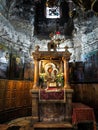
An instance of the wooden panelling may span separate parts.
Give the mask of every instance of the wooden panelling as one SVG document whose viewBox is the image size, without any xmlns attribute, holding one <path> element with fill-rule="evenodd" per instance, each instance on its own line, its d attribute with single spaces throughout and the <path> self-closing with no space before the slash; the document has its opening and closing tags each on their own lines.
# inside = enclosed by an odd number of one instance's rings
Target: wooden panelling
<svg viewBox="0 0 98 130">
<path fill-rule="evenodd" d="M 95 105 L 95 103 L 98 107 L 98 84 L 74 84 L 75 85 L 72 85 L 73 90 L 74 88 L 74 100 L 76 101 L 80 101 L 84 102 L 88 104 Z"/>
<path fill-rule="evenodd" d="M 0 89 L 2 89 L 6 86 L 7 80 L 0 80 Z"/>
<path fill-rule="evenodd" d="M 0 111 L 4 110 L 3 109 L 3 99 L 0 99 Z"/>
<path fill-rule="evenodd" d="M 6 122 L 8 120 L 16 118 L 16 117 L 27 116 L 28 114 L 31 115 L 31 104 L 32 102 L 30 93 L 30 89 L 34 88 L 33 87 L 33 82 L 29 81 L 22 81 L 6 80 L 0 80 L 0 122 Z M 27 110 L 29 109 L 30 111 Z"/>
<path fill-rule="evenodd" d="M 0 83 L 0 111 L 3 111 L 4 109 L 5 98 L 5 94 L 6 90 L 5 90 L 7 82 L 7 80 L 2 80 Z"/>
</svg>

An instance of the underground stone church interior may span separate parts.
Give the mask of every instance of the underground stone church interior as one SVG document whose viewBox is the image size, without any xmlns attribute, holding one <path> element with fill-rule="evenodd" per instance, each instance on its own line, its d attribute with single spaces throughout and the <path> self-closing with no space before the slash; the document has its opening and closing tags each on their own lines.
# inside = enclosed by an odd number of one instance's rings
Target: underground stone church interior
<svg viewBox="0 0 98 130">
<path fill-rule="evenodd" d="M 60 130 L 58 129 L 67 130 L 98 130 L 98 0 L 0 0 L 0 130 Z"/>
</svg>

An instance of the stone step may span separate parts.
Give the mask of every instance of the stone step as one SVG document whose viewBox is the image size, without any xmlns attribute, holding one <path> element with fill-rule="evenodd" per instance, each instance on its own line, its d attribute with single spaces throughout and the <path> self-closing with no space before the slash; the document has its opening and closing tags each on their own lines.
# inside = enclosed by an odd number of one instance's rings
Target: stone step
<svg viewBox="0 0 98 130">
<path fill-rule="evenodd" d="M 73 128 L 73 125 L 70 123 L 47 123 L 43 122 L 45 123 L 40 122 L 36 122 L 38 123 L 35 123 L 33 127 L 36 128 Z"/>
</svg>

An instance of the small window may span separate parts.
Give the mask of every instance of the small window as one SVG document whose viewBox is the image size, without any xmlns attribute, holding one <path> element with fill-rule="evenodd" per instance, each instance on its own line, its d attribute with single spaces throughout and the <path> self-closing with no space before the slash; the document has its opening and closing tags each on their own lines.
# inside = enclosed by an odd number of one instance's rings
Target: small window
<svg viewBox="0 0 98 130">
<path fill-rule="evenodd" d="M 46 18 L 60 18 L 61 17 L 60 12 L 60 7 L 55 6 L 53 7 L 46 7 Z"/>
<path fill-rule="evenodd" d="M 45 10 L 46 18 L 52 18 L 50 19 L 54 18 L 52 19 L 56 18 L 60 18 L 61 16 L 60 7 L 60 3 L 58 1 L 54 0 L 55 1 L 51 0 L 47 0 L 46 3 Z"/>
</svg>

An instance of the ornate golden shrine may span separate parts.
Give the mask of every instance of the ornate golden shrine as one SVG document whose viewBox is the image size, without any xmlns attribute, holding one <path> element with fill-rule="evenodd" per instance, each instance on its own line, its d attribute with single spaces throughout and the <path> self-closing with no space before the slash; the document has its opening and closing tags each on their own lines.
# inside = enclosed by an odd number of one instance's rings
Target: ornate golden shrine
<svg viewBox="0 0 98 130">
<path fill-rule="evenodd" d="M 57 77 L 63 76 L 64 78 L 64 86 L 61 87 L 64 87 L 66 89 L 70 88 L 69 84 L 68 83 L 68 62 L 70 58 L 71 54 L 68 50 L 68 48 L 66 45 L 65 49 L 66 50 L 61 52 L 57 51 L 59 52 L 55 51 L 39 51 L 39 46 L 36 46 L 36 49 L 34 53 L 33 51 L 34 64 L 35 68 L 34 69 L 34 84 L 33 88 L 36 89 L 34 88 L 39 88 L 39 79 L 40 77 L 45 79 L 43 80 L 47 82 L 49 81 L 49 75 L 50 77 L 50 79 L 54 80 L 54 84 L 56 83 L 54 78 Z M 53 83 L 53 81 L 50 82 Z M 47 76 L 48 78 L 46 78 Z"/>
<path fill-rule="evenodd" d="M 58 51 L 49 51 L 51 50 L 45 51 L 39 51 L 39 46 L 36 46 L 35 52 L 32 53 L 34 60 L 34 67 L 35 65 L 34 72 L 34 83 L 32 91 L 31 89 L 32 99 L 32 115 L 34 126 L 36 126 L 36 123 L 41 123 L 40 125 L 42 125 L 44 121 L 50 124 L 52 122 L 56 122 L 55 126 L 56 128 L 57 122 L 59 126 L 59 122 L 63 124 L 65 129 L 66 127 L 67 129 L 66 123 L 69 123 L 72 128 L 71 120 L 72 122 L 72 95 L 73 91 L 70 87 L 69 83 L 68 82 L 68 62 L 70 58 L 71 54 L 68 50 L 68 47 L 65 47 L 65 51 L 60 52 Z M 63 84 L 59 84 L 58 80 L 55 80 L 59 77 L 57 76 L 63 77 L 64 81 Z M 44 82 L 43 82 L 42 86 L 40 86 L 39 81 L 40 78 L 44 78 Z M 53 91 L 48 91 L 46 91 L 47 86 L 49 86 L 51 90 L 51 86 L 53 88 Z M 44 90 L 44 85 L 46 86 Z M 54 89 L 55 88 L 60 88 L 58 89 Z M 63 110 L 63 114 L 62 112 L 61 110 Z M 38 127 L 39 124 L 37 124 Z M 58 116 L 55 116 L 56 115 Z"/>
</svg>

